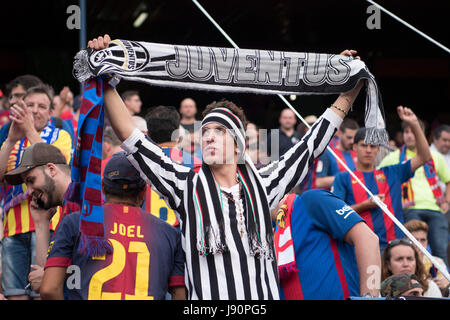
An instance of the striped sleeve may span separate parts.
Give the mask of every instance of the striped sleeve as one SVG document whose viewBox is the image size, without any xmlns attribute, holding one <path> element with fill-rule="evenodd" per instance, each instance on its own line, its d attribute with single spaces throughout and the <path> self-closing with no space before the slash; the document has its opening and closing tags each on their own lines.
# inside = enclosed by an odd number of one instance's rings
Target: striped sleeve
<svg viewBox="0 0 450 320">
<path fill-rule="evenodd" d="M 315 123 L 303 138 L 289 150 L 278 160 L 265 167 L 261 168 L 259 172 L 262 177 L 267 192 L 269 204 L 271 210 L 275 209 L 281 199 L 305 178 L 309 168 L 313 165 L 314 159 L 321 155 L 334 135 L 343 120 L 334 112 L 328 108 L 323 114 Z"/>
<path fill-rule="evenodd" d="M 184 192 L 187 188 L 187 181 L 189 177 L 195 174 L 193 170 L 185 166 L 173 162 L 164 152 L 161 148 L 139 130 L 135 129 L 133 133 L 123 143 L 122 148 L 129 153 L 128 158 L 133 165 L 140 171 L 142 177 L 147 183 L 152 185 L 152 189 L 162 196 L 170 208 L 183 215 L 183 196 Z M 181 220 L 184 220 L 182 215 Z"/>
</svg>

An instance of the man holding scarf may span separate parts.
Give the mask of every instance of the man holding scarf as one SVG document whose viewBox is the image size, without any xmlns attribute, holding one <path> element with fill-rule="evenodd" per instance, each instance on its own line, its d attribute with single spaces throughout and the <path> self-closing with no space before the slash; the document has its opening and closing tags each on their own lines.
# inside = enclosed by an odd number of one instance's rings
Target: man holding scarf
<svg viewBox="0 0 450 320">
<path fill-rule="evenodd" d="M 0 181 L 4 181 L 4 174 L 14 169 L 19 165 L 22 153 L 25 148 L 39 142 L 43 142 L 54 145 L 60 149 L 68 162 L 70 158 L 71 147 L 72 143 L 69 133 L 54 127 L 49 121 L 52 114 L 52 96 L 50 88 L 45 85 L 39 85 L 28 89 L 24 99 L 11 106 L 11 125 L 8 136 L 0 151 Z M 5 295 L 10 299 L 28 299 L 28 296 L 39 297 L 36 293 L 25 289 L 28 283 L 27 278 L 30 271 L 30 260 L 35 265 L 35 224 L 32 218 L 29 195 L 24 184 L 18 185 L 6 185 L 7 192 L 5 205 L 4 232 L 2 262 L 3 272 L 2 283 Z M 54 230 L 59 222 L 62 210 L 58 209 L 49 227 Z"/>
<path fill-rule="evenodd" d="M 173 162 L 158 146 L 135 127 L 116 89 L 105 87 L 104 92 L 105 110 L 118 137 L 124 141 L 123 147 L 129 154 L 128 159 L 166 200 L 169 205 L 178 213 L 182 232 L 182 241 L 186 256 L 185 276 L 189 299 L 279 299 L 278 276 L 273 240 L 270 212 L 288 192 L 304 178 L 310 165 L 323 152 L 359 93 L 363 82 L 359 82 L 353 89 L 340 95 L 333 105 L 325 111 L 305 137 L 276 162 L 258 171 L 245 154 L 245 116 L 241 108 L 228 101 L 214 102 L 205 109 L 202 125 L 202 150 L 204 162 L 199 173 Z M 88 46 L 96 50 L 106 49 L 111 41 L 109 35 L 89 41 Z M 350 56 L 357 52 L 346 50 L 343 54 Z"/>
</svg>

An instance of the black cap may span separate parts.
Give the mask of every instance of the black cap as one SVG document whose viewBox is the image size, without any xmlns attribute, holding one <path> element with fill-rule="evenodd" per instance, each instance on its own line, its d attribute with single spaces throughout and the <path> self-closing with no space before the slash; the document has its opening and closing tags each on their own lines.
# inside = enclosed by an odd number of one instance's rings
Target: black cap
<svg viewBox="0 0 450 320">
<path fill-rule="evenodd" d="M 110 188 L 118 190 L 141 190 L 145 186 L 146 182 L 141 178 L 139 173 L 126 157 L 126 152 L 120 152 L 113 154 L 107 163 L 104 170 L 103 177 L 103 183 Z"/>
<path fill-rule="evenodd" d="M 67 160 L 60 150 L 56 147 L 50 144 L 44 143 L 36 143 L 24 149 L 20 162 L 17 168 L 5 174 L 5 179 L 9 185 L 18 185 L 24 183 L 21 175 L 26 172 L 36 167 L 50 163 L 57 164 L 67 164 Z"/>
</svg>

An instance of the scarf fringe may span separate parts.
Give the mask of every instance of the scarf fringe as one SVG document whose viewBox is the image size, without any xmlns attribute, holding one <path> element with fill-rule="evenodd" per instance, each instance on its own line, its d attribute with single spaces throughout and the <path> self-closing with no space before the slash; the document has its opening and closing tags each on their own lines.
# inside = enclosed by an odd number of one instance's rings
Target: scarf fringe
<svg viewBox="0 0 450 320">
<path fill-rule="evenodd" d="M 111 243 L 106 239 L 102 237 L 94 236 L 87 236 L 81 232 L 80 236 L 80 240 L 79 244 L 78 251 L 81 255 L 84 255 L 90 257 L 98 257 L 106 255 L 112 253 L 113 249 Z"/>
<path fill-rule="evenodd" d="M 89 54 L 88 50 L 81 50 L 75 55 L 74 59 L 73 68 L 73 72 L 72 70 L 73 75 L 78 81 L 82 83 L 90 78 L 95 76 L 91 71 L 89 65 Z"/>
<path fill-rule="evenodd" d="M 287 279 L 290 275 L 290 274 L 298 272 L 297 266 L 295 261 L 293 261 L 289 263 L 284 265 L 278 266 L 279 276 L 280 279 Z"/>
<path fill-rule="evenodd" d="M 366 127 L 366 129 L 365 144 L 384 145 L 388 144 L 388 140 L 389 140 L 387 131 L 383 128 L 370 127 Z"/>
</svg>

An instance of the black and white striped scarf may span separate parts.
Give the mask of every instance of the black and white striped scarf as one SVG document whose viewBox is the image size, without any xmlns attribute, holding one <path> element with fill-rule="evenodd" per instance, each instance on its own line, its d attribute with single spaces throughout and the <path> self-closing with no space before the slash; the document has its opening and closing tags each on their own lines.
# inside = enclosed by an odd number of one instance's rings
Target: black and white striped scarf
<svg viewBox="0 0 450 320">
<path fill-rule="evenodd" d="M 378 88 L 373 76 L 362 61 L 351 57 L 333 54 L 288 52 L 265 50 L 241 49 L 162 44 L 123 40 L 113 40 L 107 49 L 96 51 L 90 49 L 79 51 L 75 57 L 73 74 L 81 82 L 95 76 L 106 74 L 114 74 L 118 77 L 132 81 L 138 81 L 154 85 L 191 89 L 270 94 L 333 94 L 346 92 L 355 87 L 359 80 L 367 80 L 367 90 L 365 116 L 366 137 L 365 142 L 369 144 L 386 144 L 388 139 L 385 127 L 385 116 Z"/>
</svg>

